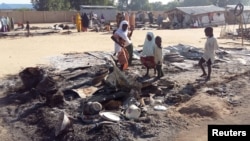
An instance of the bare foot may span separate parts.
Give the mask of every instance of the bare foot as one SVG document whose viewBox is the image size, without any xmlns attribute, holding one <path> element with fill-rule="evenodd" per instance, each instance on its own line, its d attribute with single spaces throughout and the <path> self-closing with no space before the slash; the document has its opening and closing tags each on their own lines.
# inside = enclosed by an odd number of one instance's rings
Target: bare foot
<svg viewBox="0 0 250 141">
<path fill-rule="evenodd" d="M 204 73 L 199 77 L 203 77 L 208 76 L 206 75 L 208 74 Z"/>
<path fill-rule="evenodd" d="M 161 76 L 162 77 L 165 75 L 162 73 Z"/>
<path fill-rule="evenodd" d="M 205 81 L 209 81 L 210 79 L 210 77 L 206 77 Z"/>
<path fill-rule="evenodd" d="M 159 79 L 164 76 L 162 75 L 158 76 L 155 78 Z"/>
</svg>

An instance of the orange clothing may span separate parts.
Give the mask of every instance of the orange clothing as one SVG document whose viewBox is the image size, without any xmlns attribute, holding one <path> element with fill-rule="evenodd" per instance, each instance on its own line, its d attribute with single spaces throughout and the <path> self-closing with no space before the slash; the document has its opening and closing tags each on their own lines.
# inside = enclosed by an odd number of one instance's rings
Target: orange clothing
<svg viewBox="0 0 250 141">
<path fill-rule="evenodd" d="M 118 60 L 121 65 L 124 65 L 122 69 L 124 70 L 128 68 L 128 61 L 129 55 L 127 50 L 123 48 L 121 48 L 121 50 L 118 54 Z"/>
</svg>

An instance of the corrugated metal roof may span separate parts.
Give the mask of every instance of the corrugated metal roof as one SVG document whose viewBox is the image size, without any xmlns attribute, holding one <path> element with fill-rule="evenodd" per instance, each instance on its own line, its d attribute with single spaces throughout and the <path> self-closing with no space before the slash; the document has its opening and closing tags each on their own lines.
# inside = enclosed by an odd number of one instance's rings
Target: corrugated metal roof
<svg viewBox="0 0 250 141">
<path fill-rule="evenodd" d="M 236 6 L 237 5 L 227 5 L 226 8 L 232 10 L 234 10 Z M 244 6 L 244 11 L 250 11 L 250 6 Z"/>
<path fill-rule="evenodd" d="M 210 6 L 202 6 L 186 7 L 177 7 L 175 8 L 187 14 L 192 15 L 196 15 L 208 13 L 215 12 L 223 12 L 226 10 L 223 8 L 212 5 L 208 5 Z"/>
<path fill-rule="evenodd" d="M 81 8 L 96 9 L 114 9 L 117 7 L 112 6 L 108 6 L 94 5 L 80 5 Z"/>
</svg>

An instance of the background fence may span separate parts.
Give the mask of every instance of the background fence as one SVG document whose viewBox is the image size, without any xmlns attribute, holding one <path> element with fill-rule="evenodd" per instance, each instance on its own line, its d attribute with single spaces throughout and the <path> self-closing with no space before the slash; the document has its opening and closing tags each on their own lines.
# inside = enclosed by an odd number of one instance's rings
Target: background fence
<svg viewBox="0 0 250 141">
<path fill-rule="evenodd" d="M 53 23 L 68 22 L 72 22 L 74 16 L 76 15 L 77 11 L 0 11 L 0 17 L 2 16 L 6 16 L 11 17 L 14 19 L 14 23 L 26 23 L 26 21 L 29 21 L 31 23 Z M 153 15 L 157 18 L 158 15 L 160 14 L 165 15 L 163 14 L 164 12 L 162 11 L 152 11 Z M 138 11 L 131 11 L 136 13 Z"/>
<path fill-rule="evenodd" d="M 14 23 L 26 23 L 26 21 L 29 21 L 31 23 L 49 23 L 66 22 L 71 22 L 73 18 L 74 14 L 75 16 L 77 12 L 75 11 L 0 11 L 0 16 L 6 16 L 11 17 L 14 19 Z"/>
</svg>

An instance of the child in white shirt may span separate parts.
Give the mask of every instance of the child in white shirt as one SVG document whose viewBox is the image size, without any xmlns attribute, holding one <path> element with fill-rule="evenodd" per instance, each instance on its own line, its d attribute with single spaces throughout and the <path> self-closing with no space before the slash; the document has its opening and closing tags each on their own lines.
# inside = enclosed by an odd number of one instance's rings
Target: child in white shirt
<svg viewBox="0 0 250 141">
<path fill-rule="evenodd" d="M 206 81 L 209 81 L 210 80 L 211 72 L 211 66 L 214 62 L 215 58 L 215 50 L 219 49 L 218 48 L 218 44 L 216 38 L 214 38 L 213 33 L 213 29 L 212 27 L 208 27 L 206 28 L 205 29 L 205 35 L 207 36 L 207 40 L 205 44 L 205 48 L 204 53 L 202 57 L 199 61 L 199 65 L 201 68 L 203 72 L 204 73 L 200 76 L 202 77 L 206 77 Z M 208 75 L 206 72 L 203 66 L 203 63 L 206 63 L 208 68 Z"/>
</svg>

